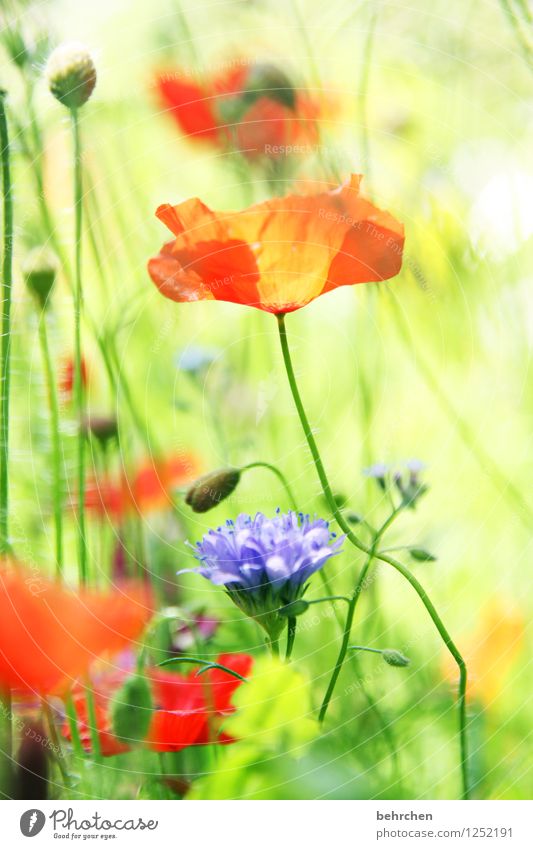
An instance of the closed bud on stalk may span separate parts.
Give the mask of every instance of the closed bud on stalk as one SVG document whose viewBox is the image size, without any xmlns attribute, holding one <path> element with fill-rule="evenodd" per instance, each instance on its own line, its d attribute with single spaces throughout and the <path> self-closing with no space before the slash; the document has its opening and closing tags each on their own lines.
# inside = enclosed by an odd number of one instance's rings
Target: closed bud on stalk
<svg viewBox="0 0 533 849">
<path fill-rule="evenodd" d="M 235 490 L 240 480 L 241 470 L 236 468 L 223 468 L 209 473 L 196 480 L 191 486 L 186 494 L 185 501 L 195 513 L 204 513 L 215 507 Z"/>
<path fill-rule="evenodd" d="M 94 63 L 88 48 L 84 44 L 77 42 L 70 42 L 61 45 L 54 50 L 50 56 L 46 67 L 46 76 L 49 88 L 54 97 L 65 106 L 70 109 L 77 109 L 85 104 L 93 92 L 96 82 L 96 71 Z"/>
<path fill-rule="evenodd" d="M 397 667 L 407 667 L 410 663 L 410 659 L 408 658 L 399 651 L 394 649 L 385 649 L 381 652 L 384 661 L 389 665 Z"/>
<path fill-rule="evenodd" d="M 58 269 L 58 263 L 55 255 L 46 248 L 42 247 L 38 247 L 31 250 L 26 257 L 22 266 L 22 271 L 27 287 L 37 300 L 42 310 L 46 307 L 48 299 L 54 285 Z"/>
<path fill-rule="evenodd" d="M 92 416 L 85 419 L 83 427 L 87 435 L 91 435 L 96 438 L 104 449 L 109 442 L 118 437 L 118 423 L 116 418 L 112 416 Z"/>
<path fill-rule="evenodd" d="M 436 561 L 436 557 L 426 550 L 421 548 L 412 548 L 408 551 L 413 559 L 420 562 L 432 562 Z"/>
<path fill-rule="evenodd" d="M 115 695 L 111 708 L 112 726 L 115 736 L 121 741 L 130 745 L 141 742 L 146 738 L 150 724 L 153 708 L 153 704 L 150 687 L 146 678 L 141 674 L 136 674 L 127 680 Z"/>
</svg>

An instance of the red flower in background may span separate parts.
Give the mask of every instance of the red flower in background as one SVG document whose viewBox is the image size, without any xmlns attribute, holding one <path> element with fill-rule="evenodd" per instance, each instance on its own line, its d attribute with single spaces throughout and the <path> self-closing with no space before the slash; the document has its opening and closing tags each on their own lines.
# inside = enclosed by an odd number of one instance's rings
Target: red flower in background
<svg viewBox="0 0 533 849">
<path fill-rule="evenodd" d="M 163 509 L 172 503 L 172 490 L 187 483 L 197 477 L 200 468 L 197 458 L 190 454 L 179 454 L 160 460 L 144 460 L 131 474 L 124 471 L 117 481 L 111 478 L 89 479 L 86 486 L 85 503 L 87 509 L 99 515 L 119 519 L 136 512 L 143 514 L 155 510 Z"/>
<path fill-rule="evenodd" d="M 70 400 L 72 396 L 74 387 L 75 365 L 73 357 L 65 357 L 62 362 L 59 369 L 58 380 L 58 387 L 60 394 Z M 82 385 L 86 388 L 88 381 L 88 371 L 86 361 L 82 357 L 81 366 Z"/>
<path fill-rule="evenodd" d="M 317 120 L 324 115 L 324 106 L 305 92 L 295 88 L 283 72 L 274 66 L 266 64 L 243 64 L 199 81 L 179 72 L 161 73 L 156 80 L 156 86 L 162 103 L 174 118 L 182 132 L 193 140 L 205 141 L 224 148 L 233 144 L 248 158 L 255 159 L 263 156 L 274 158 L 284 154 L 283 148 L 299 145 L 313 145 L 318 139 Z"/>
<path fill-rule="evenodd" d="M 15 564 L 8 564 L 0 567 L 0 690 L 6 692 L 13 689 L 23 693 L 43 695 L 62 692 L 71 686 L 73 681 L 86 674 L 93 661 L 106 653 L 116 653 L 140 636 L 152 616 L 153 608 L 151 596 L 146 587 L 131 583 L 109 592 L 82 591 L 75 593 Z"/>
<path fill-rule="evenodd" d="M 154 706 L 151 722 L 145 743 L 151 749 L 157 751 L 179 751 L 189 746 L 206 744 L 210 742 L 229 743 L 234 741 L 222 732 L 220 727 L 223 719 L 234 711 L 231 701 L 233 694 L 242 682 L 231 674 L 219 669 L 213 669 L 197 677 L 193 671 L 186 676 L 156 668 L 146 672 L 151 683 Z M 108 756 L 127 751 L 129 747 L 117 739 L 112 732 L 110 712 L 110 704 L 114 694 L 124 682 L 128 674 L 122 670 L 102 677 L 93 686 L 93 694 L 99 739 L 102 753 Z M 74 691 L 74 700 L 80 737 L 85 749 L 91 752 L 91 741 L 85 691 L 80 687 Z M 245 677 L 251 672 L 253 659 L 247 654 L 222 654 L 216 659 L 218 663 Z M 70 730 L 66 722 L 62 732 L 70 740 Z"/>
</svg>

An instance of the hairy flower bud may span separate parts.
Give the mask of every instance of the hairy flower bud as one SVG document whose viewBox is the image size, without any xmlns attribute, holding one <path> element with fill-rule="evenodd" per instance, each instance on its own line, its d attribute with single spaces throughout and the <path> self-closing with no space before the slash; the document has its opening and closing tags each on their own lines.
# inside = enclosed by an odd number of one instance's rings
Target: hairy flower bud
<svg viewBox="0 0 533 849">
<path fill-rule="evenodd" d="M 111 708 L 111 712 L 113 732 L 119 740 L 130 745 L 141 742 L 146 738 L 150 724 L 153 708 L 153 704 L 150 687 L 146 678 L 140 674 L 136 674 L 125 682 L 115 695 Z"/>
<path fill-rule="evenodd" d="M 70 42 L 61 45 L 54 50 L 50 56 L 46 67 L 46 75 L 50 91 L 57 100 L 70 109 L 76 109 L 84 105 L 90 97 L 96 84 L 96 69 L 90 53 L 86 46 L 78 42 Z"/>
<path fill-rule="evenodd" d="M 209 473 L 196 480 L 191 486 L 186 494 L 185 501 L 195 513 L 204 513 L 215 507 L 235 490 L 240 480 L 241 470 L 236 468 L 223 468 Z"/>
<path fill-rule="evenodd" d="M 50 294 L 55 282 L 58 268 L 58 264 L 55 255 L 46 248 L 42 247 L 38 247 L 31 250 L 26 257 L 22 266 L 22 272 L 29 290 L 36 298 L 40 304 L 41 308 L 45 308 Z"/>
<path fill-rule="evenodd" d="M 397 667 L 407 667 L 410 663 L 410 659 L 408 658 L 399 651 L 394 649 L 384 649 L 381 653 L 384 661 L 389 665 Z"/>
</svg>

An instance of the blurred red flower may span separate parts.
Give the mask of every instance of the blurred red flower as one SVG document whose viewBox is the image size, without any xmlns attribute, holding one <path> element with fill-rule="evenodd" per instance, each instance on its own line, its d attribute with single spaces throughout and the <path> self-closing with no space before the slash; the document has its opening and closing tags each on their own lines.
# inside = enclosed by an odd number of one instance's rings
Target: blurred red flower
<svg viewBox="0 0 533 849">
<path fill-rule="evenodd" d="M 196 80 L 179 71 L 163 72 L 156 77 L 156 86 L 161 103 L 172 115 L 182 132 L 194 141 L 206 141 L 223 148 L 234 145 L 246 156 L 253 159 L 263 156 L 275 158 L 285 154 L 283 149 L 297 145 L 314 145 L 318 140 L 317 121 L 325 112 L 324 105 L 305 92 L 294 87 L 284 73 L 273 65 L 243 62 L 203 80 Z"/>
<path fill-rule="evenodd" d="M 377 208 L 359 194 L 361 177 L 353 175 L 349 183 L 328 191 L 275 198 L 252 206 L 240 212 L 214 212 L 195 197 L 173 207 L 166 203 L 157 209 L 156 215 L 176 237 L 162 246 L 160 253 L 149 261 L 148 268 L 151 278 L 164 296 L 175 301 L 220 300 L 252 306 L 271 313 L 281 314 L 299 309 L 317 297 L 340 286 L 388 279 L 397 274 L 401 268 L 404 237 L 403 226 L 390 214 Z"/>
<path fill-rule="evenodd" d="M 0 567 L 0 617 L 2 624 L 0 635 L 0 690 L 7 692 L 12 689 L 27 694 L 44 694 L 60 693 L 69 688 L 75 680 L 86 674 L 93 661 L 106 653 L 115 653 L 139 637 L 152 616 L 153 608 L 151 595 L 145 586 L 131 583 L 122 585 L 109 592 L 82 591 L 75 593 L 11 562 Z"/>
<path fill-rule="evenodd" d="M 72 396 L 74 387 L 75 366 L 74 359 L 70 356 L 64 358 L 60 365 L 58 376 L 58 388 L 61 395 L 70 401 Z M 82 357 L 81 367 L 82 383 L 85 388 L 88 382 L 88 371 L 86 361 Z"/>
<path fill-rule="evenodd" d="M 190 454 L 179 454 L 160 460 L 145 460 L 131 473 L 124 472 L 118 479 L 108 478 L 90 478 L 86 483 L 85 504 L 87 509 L 99 515 L 119 519 L 135 512 L 142 514 L 155 510 L 163 509 L 172 503 L 172 490 L 187 483 L 197 477 L 200 467 L 197 458 Z"/>
<path fill-rule="evenodd" d="M 151 685 L 154 704 L 154 710 L 145 743 L 151 750 L 177 752 L 189 746 L 206 744 L 210 742 L 229 743 L 234 740 L 221 731 L 221 724 L 225 716 L 230 715 L 234 710 L 231 701 L 233 694 L 242 682 L 230 674 L 219 669 L 213 669 L 197 677 L 194 671 L 186 676 L 156 668 L 147 671 Z M 113 734 L 109 707 L 114 694 L 124 682 L 128 675 L 124 670 L 100 677 L 93 685 L 93 694 L 100 746 L 103 755 L 109 756 L 127 751 L 129 747 L 117 739 Z M 74 700 L 80 737 L 85 749 L 91 752 L 91 741 L 86 697 L 83 688 L 79 687 L 74 690 Z M 216 659 L 218 663 L 245 677 L 251 672 L 253 658 L 245 654 L 222 654 Z M 62 730 L 65 736 L 70 740 L 70 730 L 66 722 Z"/>
</svg>

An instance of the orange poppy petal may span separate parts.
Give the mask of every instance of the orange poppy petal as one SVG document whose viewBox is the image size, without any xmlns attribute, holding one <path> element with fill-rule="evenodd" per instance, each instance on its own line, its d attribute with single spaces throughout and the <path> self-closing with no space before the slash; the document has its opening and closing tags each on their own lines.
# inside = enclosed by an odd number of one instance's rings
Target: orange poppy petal
<svg viewBox="0 0 533 849">
<path fill-rule="evenodd" d="M 170 75 L 161 74 L 156 81 L 157 88 L 162 102 L 169 110 L 183 132 L 193 138 L 211 141 L 218 139 L 219 132 L 211 101 L 202 87 L 196 83 L 174 74 Z"/>
<path fill-rule="evenodd" d="M 339 286 L 356 284 L 364 282 L 381 281 L 394 277 L 401 270 L 404 239 L 404 227 L 389 214 L 378 209 L 368 202 L 362 202 L 369 209 L 365 212 L 362 208 L 362 216 L 346 234 L 340 250 L 335 257 L 329 269 L 328 279 L 323 291 L 325 293 Z"/>
<path fill-rule="evenodd" d="M 0 615 L 3 623 L 0 638 L 0 690 L 16 689 L 29 693 L 47 694 L 64 690 L 77 678 L 86 674 L 94 659 L 106 652 L 117 652 L 140 635 L 151 617 L 153 608 L 149 593 L 144 586 L 128 585 L 109 593 L 83 592 L 76 594 L 38 575 L 12 565 L 0 568 Z"/>
<path fill-rule="evenodd" d="M 166 244 L 159 255 L 150 261 L 149 270 L 153 280 L 164 295 L 178 301 L 213 299 L 241 303 L 275 313 L 284 313 L 300 308 L 321 294 L 341 285 L 388 278 L 399 270 L 403 243 L 403 227 L 393 217 L 379 210 L 359 195 L 360 176 L 353 176 L 350 183 L 334 190 L 277 198 L 252 206 L 241 212 L 214 212 L 195 198 L 175 207 L 164 205 L 157 210 L 157 215 L 177 237 L 174 241 Z"/>
</svg>

